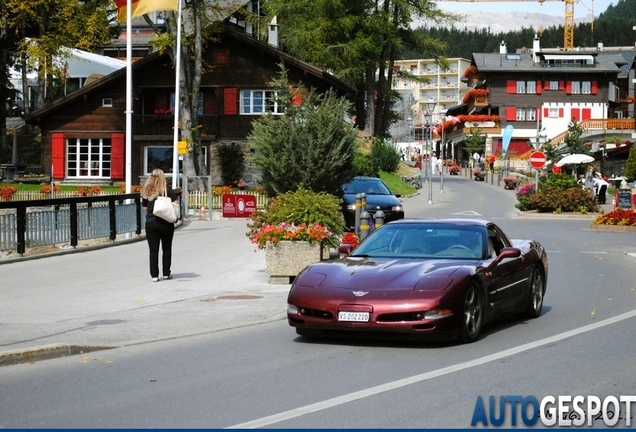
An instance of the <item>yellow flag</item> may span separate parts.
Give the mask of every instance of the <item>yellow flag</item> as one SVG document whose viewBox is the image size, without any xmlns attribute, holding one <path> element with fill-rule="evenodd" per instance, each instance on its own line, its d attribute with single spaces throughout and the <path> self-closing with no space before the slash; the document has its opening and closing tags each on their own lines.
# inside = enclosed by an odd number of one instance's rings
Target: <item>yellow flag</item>
<svg viewBox="0 0 636 432">
<path fill-rule="evenodd" d="M 132 18 L 138 17 L 151 12 L 158 11 L 171 10 L 175 11 L 178 10 L 179 2 L 181 0 L 115 0 L 115 4 L 117 8 L 117 17 L 119 22 L 126 22 L 127 14 L 128 1 L 130 1 L 132 12 Z"/>
</svg>

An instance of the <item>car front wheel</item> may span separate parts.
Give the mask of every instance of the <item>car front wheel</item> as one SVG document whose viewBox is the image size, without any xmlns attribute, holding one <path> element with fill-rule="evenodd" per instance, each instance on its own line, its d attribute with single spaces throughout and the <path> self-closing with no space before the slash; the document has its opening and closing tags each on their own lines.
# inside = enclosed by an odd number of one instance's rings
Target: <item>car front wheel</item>
<svg viewBox="0 0 636 432">
<path fill-rule="evenodd" d="M 467 290 L 464 298 L 462 327 L 460 328 L 459 338 L 461 342 L 473 342 L 478 338 L 482 328 L 484 317 L 484 300 L 480 289 L 478 285 L 473 282 Z"/>
</svg>

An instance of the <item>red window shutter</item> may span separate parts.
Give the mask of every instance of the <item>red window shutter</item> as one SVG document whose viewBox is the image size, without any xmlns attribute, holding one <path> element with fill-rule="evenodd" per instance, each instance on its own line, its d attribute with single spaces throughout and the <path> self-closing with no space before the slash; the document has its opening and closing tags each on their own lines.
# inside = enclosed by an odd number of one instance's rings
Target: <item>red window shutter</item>
<svg viewBox="0 0 636 432">
<path fill-rule="evenodd" d="M 506 89 L 506 93 L 509 94 L 515 94 L 516 92 L 516 81 L 512 80 L 507 80 Z"/>
<path fill-rule="evenodd" d="M 536 84 L 536 94 L 542 94 L 543 87 L 542 86 L 542 81 L 537 81 Z"/>
<path fill-rule="evenodd" d="M 577 122 L 581 121 L 580 114 L 580 109 L 578 108 L 572 108 L 571 113 L 572 120 L 577 121 Z"/>
<path fill-rule="evenodd" d="M 571 81 L 568 81 L 565 88 L 566 94 L 571 94 L 572 92 L 572 85 Z"/>
<path fill-rule="evenodd" d="M 536 110 L 536 116 L 539 121 L 543 120 L 542 119 L 542 111 L 540 107 L 539 106 Z"/>
<path fill-rule="evenodd" d="M 224 115 L 238 115 L 238 105 L 237 100 L 238 90 L 235 88 L 224 88 Z"/>
<path fill-rule="evenodd" d="M 65 143 L 65 133 L 52 133 L 51 140 L 52 140 L 51 155 L 52 171 L 53 169 L 52 176 L 53 179 L 65 179 L 65 152 L 66 148 Z"/>
<path fill-rule="evenodd" d="M 581 121 L 583 121 L 587 120 L 591 118 L 591 108 L 583 108 L 581 111 Z"/>
<path fill-rule="evenodd" d="M 558 112 L 559 114 L 559 118 L 563 118 L 564 116 L 564 110 L 563 108 L 559 108 Z"/>
<path fill-rule="evenodd" d="M 598 85 L 597 81 L 592 81 L 591 84 L 591 92 L 594 96 L 595 95 L 598 93 Z"/>
<path fill-rule="evenodd" d="M 514 107 L 506 107 L 506 120 L 509 121 L 516 121 L 516 108 Z"/>
<path fill-rule="evenodd" d="M 292 97 L 292 106 L 301 106 L 302 104 L 302 94 L 299 88 L 297 87 L 292 87 L 291 91 Z"/>
<path fill-rule="evenodd" d="M 543 113 L 543 117 L 548 118 L 549 116 L 549 108 L 544 108 Z"/>
<path fill-rule="evenodd" d="M 124 173 L 125 157 L 125 134 L 121 133 L 111 133 L 111 180 L 121 180 L 125 177 Z"/>
<path fill-rule="evenodd" d="M 565 88 L 565 82 L 563 81 L 559 81 L 559 90 L 565 90 L 566 86 Z"/>
<path fill-rule="evenodd" d="M 544 83 L 544 88 L 549 89 L 550 89 L 550 81 L 546 80 Z"/>
</svg>

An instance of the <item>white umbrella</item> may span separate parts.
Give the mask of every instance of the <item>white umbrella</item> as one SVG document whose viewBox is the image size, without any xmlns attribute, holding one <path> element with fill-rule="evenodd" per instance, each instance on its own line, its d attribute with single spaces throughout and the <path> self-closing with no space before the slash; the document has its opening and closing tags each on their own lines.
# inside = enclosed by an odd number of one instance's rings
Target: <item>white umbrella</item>
<svg viewBox="0 0 636 432">
<path fill-rule="evenodd" d="M 560 160 L 555 164 L 558 167 L 562 167 L 563 165 L 572 164 L 576 165 L 581 164 L 590 163 L 596 160 L 591 156 L 583 154 L 572 154 L 567 156 L 566 156 Z"/>
</svg>

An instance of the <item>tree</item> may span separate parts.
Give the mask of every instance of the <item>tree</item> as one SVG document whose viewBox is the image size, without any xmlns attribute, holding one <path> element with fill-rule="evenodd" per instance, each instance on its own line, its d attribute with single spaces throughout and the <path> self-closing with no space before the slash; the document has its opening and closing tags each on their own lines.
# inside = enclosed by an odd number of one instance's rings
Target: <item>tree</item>
<svg viewBox="0 0 636 432">
<path fill-rule="evenodd" d="M 438 58 L 443 65 L 441 53 L 447 48 L 444 44 L 426 34 L 415 35 L 410 27 L 414 18 L 423 18 L 435 21 L 439 25 L 452 21 L 457 17 L 442 12 L 435 3 L 425 0 L 396 0 L 380 2 L 371 0 L 356 1 L 338 0 L 316 0 L 305 2 L 291 2 L 287 0 L 268 0 L 263 4 L 269 18 L 276 17 L 280 25 L 280 38 L 288 51 L 309 62 L 330 71 L 359 90 L 355 104 L 356 126 L 371 136 L 387 137 L 390 124 L 396 119 L 391 108 L 397 96 L 391 88 L 394 71 L 393 64 L 405 47 L 411 47 L 419 52 L 419 56 Z"/>
<path fill-rule="evenodd" d="M 584 131 L 580 124 L 573 119 L 568 125 L 568 131 L 564 139 L 564 143 L 568 150 L 572 154 L 588 154 L 590 150 L 586 147 L 584 138 L 582 136 Z"/>
<path fill-rule="evenodd" d="M 625 170 L 623 175 L 631 181 L 636 179 L 636 145 L 632 144 L 630 150 L 628 158 L 626 162 Z"/>
<path fill-rule="evenodd" d="M 206 45 L 216 39 L 220 33 L 220 25 L 221 21 L 234 13 L 241 15 L 243 10 L 244 2 L 237 1 L 226 3 L 222 6 L 218 6 L 216 2 L 211 2 L 207 0 L 191 0 L 186 2 L 182 14 L 183 19 L 182 30 L 180 64 L 174 67 L 180 67 L 180 78 L 179 87 L 180 139 L 188 143 L 188 153 L 184 155 L 183 166 L 183 173 L 189 177 L 202 176 L 206 174 L 206 165 L 201 143 L 200 128 L 198 121 L 199 101 L 201 79 L 204 69 L 210 67 L 203 62 L 203 51 Z M 157 25 L 144 15 L 146 22 L 153 27 L 158 36 L 153 44 L 161 52 L 167 52 L 175 66 L 177 50 L 177 33 L 178 29 L 176 12 L 166 12 L 166 21 L 165 30 Z M 203 190 L 207 187 L 200 179 L 189 185 L 190 190 Z"/>
<path fill-rule="evenodd" d="M 465 145 L 464 149 L 468 154 L 469 160 L 475 152 L 482 154 L 482 157 L 485 150 L 486 136 L 481 134 L 481 128 L 471 128 L 471 135 L 464 141 Z M 506 156 L 502 155 L 502 159 Z"/>
<path fill-rule="evenodd" d="M 254 161 L 262 176 L 261 184 L 270 196 L 276 196 L 283 193 L 296 191 L 300 185 L 314 192 L 323 192 L 337 196 L 341 195 L 340 186 L 351 179 L 354 174 L 353 163 L 356 146 L 356 129 L 344 121 L 350 109 L 350 103 L 344 98 L 340 98 L 332 91 L 319 95 L 314 89 L 310 89 L 302 94 L 302 104 L 293 106 L 292 101 L 295 96 L 290 90 L 284 69 L 274 85 L 277 90 L 277 102 L 285 107 L 284 115 L 275 117 L 269 113 L 254 122 L 252 131 L 248 138 L 254 145 L 256 155 Z"/>
</svg>

